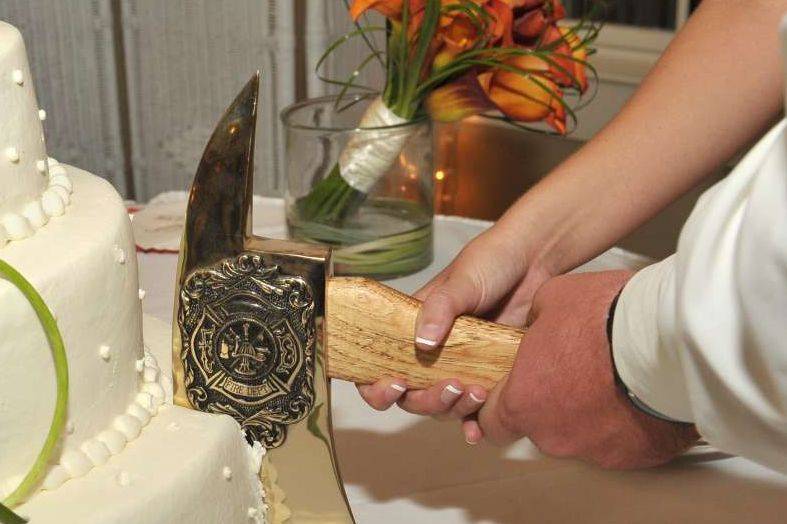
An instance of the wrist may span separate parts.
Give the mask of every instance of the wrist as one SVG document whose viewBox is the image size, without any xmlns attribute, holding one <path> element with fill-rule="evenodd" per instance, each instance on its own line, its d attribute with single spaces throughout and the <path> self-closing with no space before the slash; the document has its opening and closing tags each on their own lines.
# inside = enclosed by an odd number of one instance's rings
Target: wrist
<svg viewBox="0 0 787 524">
<path fill-rule="evenodd" d="M 686 422 L 672 418 L 657 411 L 649 406 L 630 390 L 621 377 L 616 367 L 613 346 L 613 329 L 615 313 L 619 300 L 625 286 L 625 282 L 624 284 L 610 303 L 606 324 L 606 333 L 609 346 L 610 358 L 610 362 L 615 384 L 623 393 L 634 407 L 638 410 L 646 414 L 664 421 L 675 423 L 686 423 Z"/>
</svg>

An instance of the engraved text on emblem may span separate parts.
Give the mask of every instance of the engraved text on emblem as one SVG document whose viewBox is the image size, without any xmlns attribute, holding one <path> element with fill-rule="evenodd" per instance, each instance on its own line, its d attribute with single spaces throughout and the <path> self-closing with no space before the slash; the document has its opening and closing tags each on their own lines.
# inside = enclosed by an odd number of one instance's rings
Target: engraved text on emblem
<svg viewBox="0 0 787 524">
<path fill-rule="evenodd" d="M 186 391 L 191 404 L 202 411 L 229 414 L 239 422 L 251 439 L 259 441 L 268 448 L 281 445 L 286 437 L 286 426 L 302 419 L 310 412 L 314 402 L 314 352 L 315 348 L 314 299 L 310 286 L 304 279 L 281 274 L 277 266 L 265 266 L 260 255 L 244 254 L 235 258 L 224 260 L 212 268 L 196 270 L 188 276 L 181 290 L 178 317 L 182 343 L 181 359 L 183 364 Z"/>
</svg>

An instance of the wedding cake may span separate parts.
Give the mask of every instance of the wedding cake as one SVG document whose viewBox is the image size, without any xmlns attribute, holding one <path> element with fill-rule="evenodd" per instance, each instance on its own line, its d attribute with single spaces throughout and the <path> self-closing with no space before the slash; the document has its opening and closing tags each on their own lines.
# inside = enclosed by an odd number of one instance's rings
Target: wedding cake
<svg viewBox="0 0 787 524">
<path fill-rule="evenodd" d="M 159 347 L 158 355 L 169 355 L 170 327 L 142 316 L 135 250 L 129 218 L 117 192 L 104 180 L 48 157 L 41 125 L 47 114 L 38 107 L 22 38 L 15 27 L 0 21 L 0 258 L 16 269 L 39 291 L 55 318 L 65 344 L 70 384 L 66 426 L 42 481 L 14 511 L 34 523 L 220 523 L 264 522 L 264 502 L 259 473 L 263 450 L 247 444 L 237 423 L 228 416 L 209 415 L 171 405 L 170 362 L 157 362 L 149 348 Z M 11 282 L 0 279 L 0 502 L 13 492 L 30 469 L 49 431 L 56 398 L 55 366 L 45 333 L 30 303 Z"/>
</svg>

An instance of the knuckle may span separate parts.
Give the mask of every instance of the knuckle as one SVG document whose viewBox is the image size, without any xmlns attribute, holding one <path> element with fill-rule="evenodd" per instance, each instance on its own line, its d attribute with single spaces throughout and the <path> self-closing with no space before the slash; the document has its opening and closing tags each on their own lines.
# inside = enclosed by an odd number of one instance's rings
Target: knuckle
<svg viewBox="0 0 787 524">
<path fill-rule="evenodd" d="M 514 435 L 524 434 L 524 426 L 523 421 L 526 420 L 526 411 L 523 406 L 521 401 L 511 395 L 503 394 L 500 399 L 498 414 L 498 420 L 503 430 Z"/>
</svg>

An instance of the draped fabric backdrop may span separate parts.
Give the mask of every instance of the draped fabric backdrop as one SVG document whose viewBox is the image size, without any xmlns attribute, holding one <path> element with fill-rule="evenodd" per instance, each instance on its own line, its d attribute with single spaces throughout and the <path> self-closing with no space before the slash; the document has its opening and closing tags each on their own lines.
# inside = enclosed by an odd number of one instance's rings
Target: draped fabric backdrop
<svg viewBox="0 0 787 524">
<path fill-rule="evenodd" d="M 50 155 L 109 179 L 125 196 L 144 201 L 164 190 L 187 189 L 212 128 L 235 94 L 258 68 L 262 73 L 260 109 L 255 160 L 255 191 L 271 196 L 282 193 L 284 141 L 278 112 L 295 100 L 336 91 L 317 79 L 313 67 L 327 46 L 350 26 L 343 1 L 335 0 L 0 0 L 0 18 L 19 27 L 25 38 L 40 103 L 48 112 L 45 128 Z M 327 63 L 327 73 L 346 76 L 363 57 L 363 46 L 349 45 Z"/>
<path fill-rule="evenodd" d="M 124 196 L 144 201 L 165 190 L 187 188 L 214 124 L 241 86 L 258 69 L 262 70 L 261 103 L 257 138 L 255 190 L 259 193 L 278 196 L 283 190 L 284 144 L 279 111 L 292 102 L 337 90 L 317 79 L 313 67 L 328 45 L 350 28 L 344 0 L 0 0 L 0 18 L 20 27 L 25 37 L 40 103 L 49 116 L 44 123 L 50 155 L 108 178 Z M 610 22 L 598 43 L 601 52 L 594 58 L 603 85 L 595 102 L 584 110 L 574 139 L 586 140 L 618 110 L 669 40 L 671 27 L 677 27 L 697 0 L 615 0 L 607 12 Z M 344 46 L 326 62 L 325 74 L 346 78 L 368 53 L 360 38 Z M 380 87 L 383 73 L 374 63 L 358 77 L 362 83 Z M 580 16 L 589 0 L 564 0 L 571 16 Z M 541 173 L 530 173 L 525 176 L 535 179 Z M 633 32 L 631 25 L 647 29 Z M 532 135 L 533 144 L 542 139 Z"/>
</svg>

